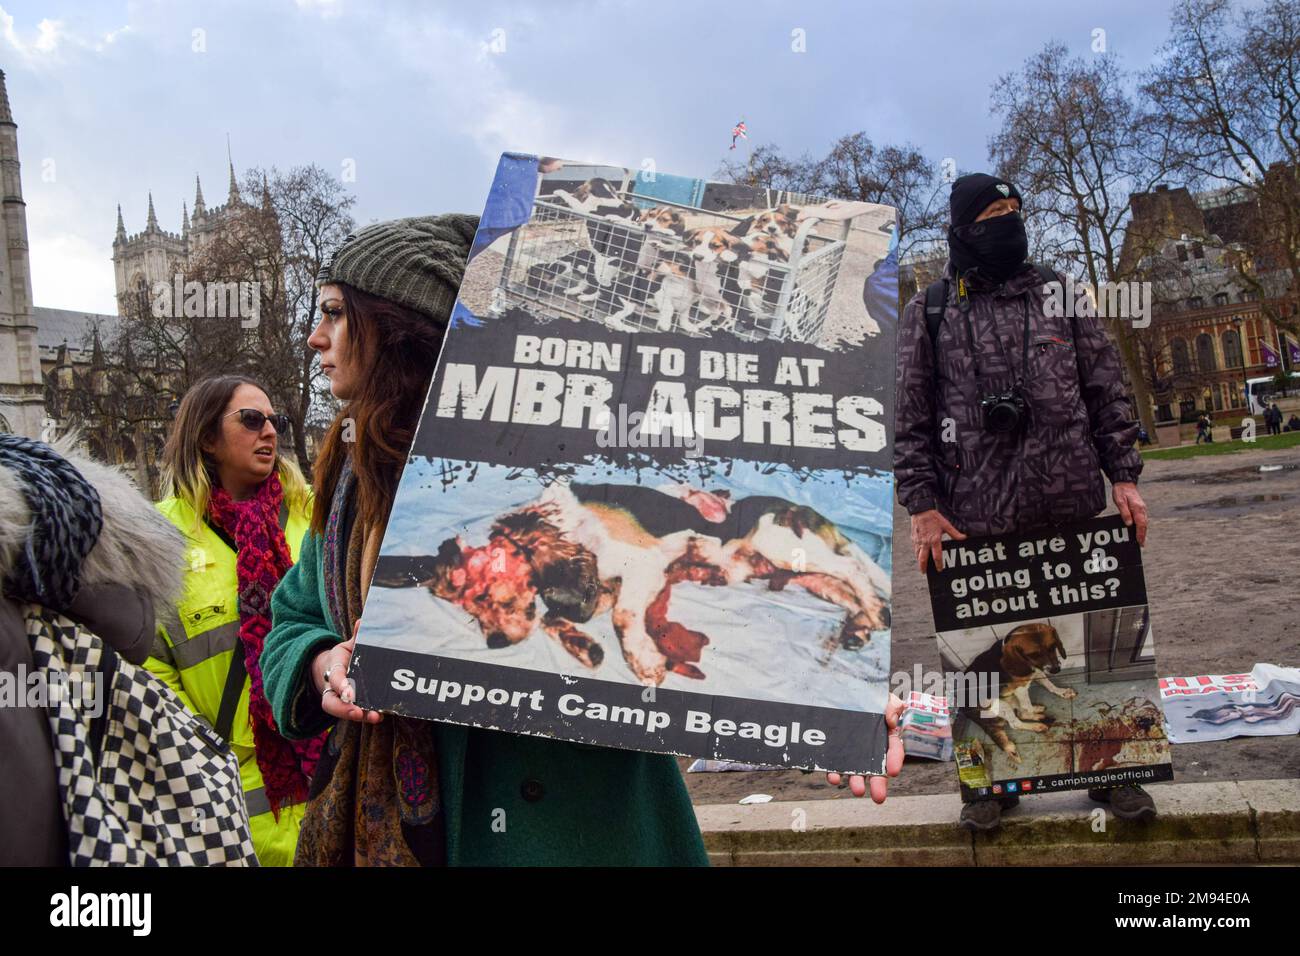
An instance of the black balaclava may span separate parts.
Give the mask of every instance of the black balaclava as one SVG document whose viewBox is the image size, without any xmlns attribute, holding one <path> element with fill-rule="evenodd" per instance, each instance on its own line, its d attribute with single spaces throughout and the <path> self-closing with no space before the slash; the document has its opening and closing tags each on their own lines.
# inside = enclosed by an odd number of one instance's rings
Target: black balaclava
<svg viewBox="0 0 1300 956">
<path fill-rule="evenodd" d="M 950 196 L 951 225 L 948 234 L 950 259 L 959 276 L 978 268 L 979 274 L 1000 283 L 1014 275 L 1026 261 L 1028 254 L 1028 243 L 1023 220 L 1018 212 L 974 222 L 976 217 L 990 204 L 1000 199 L 1009 198 L 1022 199 L 1014 184 L 983 173 L 961 176 L 953 183 Z"/>
</svg>

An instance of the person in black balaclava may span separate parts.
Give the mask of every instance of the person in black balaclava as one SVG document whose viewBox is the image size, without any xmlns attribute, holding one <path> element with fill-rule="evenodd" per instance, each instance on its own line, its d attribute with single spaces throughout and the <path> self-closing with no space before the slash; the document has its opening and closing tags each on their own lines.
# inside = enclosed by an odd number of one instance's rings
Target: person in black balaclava
<svg viewBox="0 0 1300 956">
<path fill-rule="evenodd" d="M 978 172 L 955 180 L 950 195 L 949 261 L 943 279 L 917 291 L 905 309 L 898 330 L 894 470 L 898 499 L 910 515 L 913 552 L 921 574 L 932 559 L 940 567 L 943 537 L 955 540 L 1038 531 L 1094 517 L 1106 509 L 1106 478 L 1110 481 L 1112 502 L 1140 545 L 1145 543 L 1149 517 L 1137 484 L 1143 461 L 1135 446 L 1139 432 L 1123 378 L 1122 360 L 1101 321 L 1092 315 L 1067 316 L 1062 308 L 1062 280 L 1031 264 L 1019 190 L 1005 179 Z M 1089 790 L 1091 799 L 1105 803 L 1119 819 L 1140 821 L 1157 815 L 1153 798 L 1137 785 L 1109 785 Z M 999 826 L 1002 813 L 1020 800 L 1016 793 L 986 799 L 964 792 L 960 827 L 985 832 Z M 1022 745 L 1034 743 L 1036 730 L 1020 731 Z"/>
<path fill-rule="evenodd" d="M 960 177 L 953 184 L 950 197 L 951 226 L 948 233 L 950 260 L 958 276 L 966 276 L 972 269 L 995 284 L 1001 284 L 1021 269 L 1028 257 L 1028 242 L 1023 220 L 1020 215 L 1021 197 L 1014 185 L 987 174 L 975 173 Z"/>
</svg>

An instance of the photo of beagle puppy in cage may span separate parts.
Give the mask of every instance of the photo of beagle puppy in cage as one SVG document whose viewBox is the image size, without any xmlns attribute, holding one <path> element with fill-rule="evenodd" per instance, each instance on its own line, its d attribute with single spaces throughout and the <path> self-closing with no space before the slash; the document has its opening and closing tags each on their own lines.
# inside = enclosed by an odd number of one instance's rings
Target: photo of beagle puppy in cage
<svg viewBox="0 0 1300 956">
<path fill-rule="evenodd" d="M 753 210 L 710 208 L 653 196 L 654 184 L 627 170 L 600 168 L 583 170 L 606 173 L 574 181 L 575 171 L 561 167 L 541 176 L 530 219 L 511 233 L 492 305 L 495 315 L 519 308 L 542 320 L 594 321 L 621 332 L 674 332 L 698 337 L 727 332 L 749 342 L 767 339 L 817 343 L 824 337 L 854 220 L 875 207 L 860 203 L 810 201 L 800 206 L 785 200 L 758 207 L 774 197 L 766 190 L 754 189 Z M 861 307 L 850 295 L 839 308 Z"/>
</svg>

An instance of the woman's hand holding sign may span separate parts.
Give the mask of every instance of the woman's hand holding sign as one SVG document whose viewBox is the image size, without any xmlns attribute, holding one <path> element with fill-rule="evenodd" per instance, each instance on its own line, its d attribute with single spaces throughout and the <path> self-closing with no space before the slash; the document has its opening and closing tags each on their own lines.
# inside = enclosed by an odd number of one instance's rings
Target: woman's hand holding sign
<svg viewBox="0 0 1300 956">
<path fill-rule="evenodd" d="M 889 779 L 899 775 L 904 759 L 904 749 L 900 734 L 899 722 L 904 706 L 903 700 L 891 692 L 885 713 L 886 724 L 888 729 L 888 746 L 885 763 L 886 776 L 871 776 L 869 779 L 861 775 L 850 775 L 848 781 L 850 790 L 854 797 L 864 797 L 869 790 L 871 798 L 876 804 L 883 804 L 886 799 Z M 827 782 L 833 786 L 840 786 L 844 776 L 833 772 L 827 774 Z"/>
<path fill-rule="evenodd" d="M 379 724 L 383 715 L 377 711 L 366 711 L 354 703 L 355 691 L 347 676 L 360 624 L 358 619 L 352 638 L 315 655 L 310 667 L 312 678 L 317 691 L 321 696 L 321 708 L 327 714 L 333 717 Z"/>
</svg>

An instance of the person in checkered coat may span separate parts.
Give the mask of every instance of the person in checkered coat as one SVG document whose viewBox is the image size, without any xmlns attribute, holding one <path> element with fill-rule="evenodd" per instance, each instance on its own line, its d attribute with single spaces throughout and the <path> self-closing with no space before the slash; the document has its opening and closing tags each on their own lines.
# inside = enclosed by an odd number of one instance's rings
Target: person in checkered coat
<svg viewBox="0 0 1300 956">
<path fill-rule="evenodd" d="M 155 621 L 170 613 L 181 586 L 184 546 L 181 536 L 121 472 L 90 460 L 65 443 L 51 447 L 11 435 L 0 436 L 0 663 L 0 679 L 21 690 L 35 668 L 23 614 L 35 603 L 60 613 L 99 637 L 127 662 L 144 663 L 155 636 Z M 38 706 L 0 706 L 0 865 L 67 866 L 69 861 L 68 841 L 56 775 L 55 755 L 46 710 Z M 55 475 L 55 488 L 41 489 L 31 467 L 35 456 L 41 471 Z"/>
</svg>

